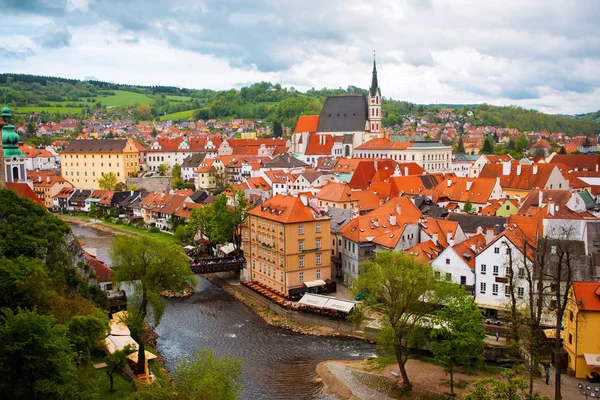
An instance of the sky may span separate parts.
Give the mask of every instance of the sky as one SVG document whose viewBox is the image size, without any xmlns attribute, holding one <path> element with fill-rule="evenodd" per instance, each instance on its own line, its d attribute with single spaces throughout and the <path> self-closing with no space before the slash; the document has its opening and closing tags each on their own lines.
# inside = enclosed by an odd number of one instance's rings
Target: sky
<svg viewBox="0 0 600 400">
<path fill-rule="evenodd" d="M 527 0 L 388 0 L 170 0 L 0 0 L 0 71 L 83 79 L 93 77 L 99 80 L 127 84 L 160 85 L 221 90 L 242 87 L 261 81 L 271 81 L 303 91 L 313 88 L 345 88 L 350 85 L 366 88 L 370 85 L 374 50 L 376 54 L 379 83 L 384 97 L 424 104 L 475 104 L 516 105 L 545 112 L 571 114 L 600 110 L 600 0 Z"/>
</svg>

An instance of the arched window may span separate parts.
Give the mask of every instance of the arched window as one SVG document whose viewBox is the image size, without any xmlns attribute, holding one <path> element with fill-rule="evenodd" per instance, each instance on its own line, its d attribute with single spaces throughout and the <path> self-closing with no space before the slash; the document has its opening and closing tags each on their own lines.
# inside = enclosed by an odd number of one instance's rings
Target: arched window
<svg viewBox="0 0 600 400">
<path fill-rule="evenodd" d="M 379 109 L 377 109 L 376 112 L 376 116 L 379 116 Z"/>
<path fill-rule="evenodd" d="M 19 180 L 19 171 L 18 166 L 13 166 L 12 171 L 13 178 L 13 182 L 18 182 Z"/>
</svg>

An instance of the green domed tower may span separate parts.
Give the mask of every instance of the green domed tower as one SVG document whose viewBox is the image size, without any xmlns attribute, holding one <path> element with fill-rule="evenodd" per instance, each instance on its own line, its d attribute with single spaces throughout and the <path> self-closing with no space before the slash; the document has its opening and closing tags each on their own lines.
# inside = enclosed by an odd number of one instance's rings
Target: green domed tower
<svg viewBox="0 0 600 400">
<path fill-rule="evenodd" d="M 1 118 L 7 124 L 2 127 L 2 136 L 3 158 L 4 167 L 6 182 L 26 182 L 27 176 L 25 166 L 25 156 L 19 148 L 20 137 L 11 123 L 12 114 L 8 106 L 6 105 L 2 108 Z"/>
</svg>

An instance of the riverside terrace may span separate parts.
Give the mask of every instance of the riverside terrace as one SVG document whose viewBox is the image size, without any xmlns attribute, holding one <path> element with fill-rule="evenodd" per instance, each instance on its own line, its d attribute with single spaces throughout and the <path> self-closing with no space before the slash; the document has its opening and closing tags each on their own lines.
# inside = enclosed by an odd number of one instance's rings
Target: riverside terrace
<svg viewBox="0 0 600 400">
<path fill-rule="evenodd" d="M 195 274 L 199 274 L 221 272 L 238 271 L 243 268 L 246 262 L 245 258 L 240 256 L 235 257 L 206 257 L 195 260 L 190 263 L 190 267 Z"/>
</svg>

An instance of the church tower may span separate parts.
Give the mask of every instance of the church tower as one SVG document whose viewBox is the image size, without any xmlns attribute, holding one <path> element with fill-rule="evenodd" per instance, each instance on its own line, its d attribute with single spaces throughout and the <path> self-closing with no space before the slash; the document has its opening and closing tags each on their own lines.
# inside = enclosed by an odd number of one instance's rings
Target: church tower
<svg viewBox="0 0 600 400">
<path fill-rule="evenodd" d="M 381 92 L 378 83 L 376 66 L 375 53 L 374 58 L 372 76 L 372 80 L 368 95 L 368 130 L 371 135 L 368 136 L 373 137 L 382 137 L 383 129 L 381 123 L 382 118 L 381 107 Z"/>
<path fill-rule="evenodd" d="M 5 182 L 20 182 L 24 183 L 27 181 L 27 177 L 25 163 L 25 157 L 18 146 L 21 137 L 15 132 L 14 127 L 11 123 L 12 113 L 6 104 L 2 110 L 1 117 L 5 124 L 2 128 L 2 140 L 3 154 L 4 172 Z"/>
</svg>

